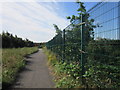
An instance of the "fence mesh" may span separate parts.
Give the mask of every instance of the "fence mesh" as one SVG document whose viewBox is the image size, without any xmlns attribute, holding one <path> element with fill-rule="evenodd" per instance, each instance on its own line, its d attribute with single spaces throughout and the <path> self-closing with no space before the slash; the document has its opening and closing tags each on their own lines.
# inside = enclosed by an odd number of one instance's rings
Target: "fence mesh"
<svg viewBox="0 0 120 90">
<path fill-rule="evenodd" d="M 101 32 L 100 30 L 98 33 L 98 29 L 101 28 L 107 29 L 106 26 L 98 27 L 94 31 L 94 35 L 95 37 L 93 39 L 92 34 L 92 32 L 85 32 L 85 25 L 78 25 L 77 27 L 76 22 L 75 24 L 71 24 L 65 28 L 62 32 L 58 34 L 51 40 L 46 44 L 47 48 L 54 52 L 57 56 L 59 61 L 66 62 L 69 64 L 71 62 L 79 63 L 82 69 L 83 69 L 82 71 L 83 77 L 84 75 L 86 79 L 85 80 L 88 85 L 96 85 L 99 87 L 116 87 L 120 86 L 120 40 L 119 40 L 120 38 L 113 38 L 115 37 L 119 37 L 116 35 L 120 34 L 117 32 L 120 32 L 120 27 L 118 26 L 116 30 L 118 30 L 119 31 L 115 32 L 114 33 L 115 29 L 111 29 L 103 32 L 102 33 L 105 33 L 106 36 L 101 35 Z M 118 21 L 120 17 L 118 15 Z M 111 22 L 115 24 L 117 23 L 115 22 Z M 96 38 L 97 35 L 100 38 Z M 107 37 L 113 37 L 111 38 L 105 38 Z M 87 38 L 89 37 L 90 39 L 88 40 Z M 112 31 L 112 34 L 108 34 L 111 33 Z M 118 5 L 117 7 L 119 7 Z M 107 20 L 106 22 L 108 22 Z M 107 32 L 109 33 L 106 33 Z M 87 34 L 88 33 L 90 34 Z"/>
</svg>

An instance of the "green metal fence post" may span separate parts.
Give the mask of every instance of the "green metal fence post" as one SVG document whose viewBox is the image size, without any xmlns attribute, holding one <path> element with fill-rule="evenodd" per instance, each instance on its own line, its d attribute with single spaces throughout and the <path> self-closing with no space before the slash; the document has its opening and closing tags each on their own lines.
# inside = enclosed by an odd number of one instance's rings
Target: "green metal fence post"
<svg viewBox="0 0 120 90">
<path fill-rule="evenodd" d="M 84 29 L 83 31 L 84 24 L 81 24 L 81 63 L 82 75 L 82 84 L 84 84 L 83 76 L 85 71 L 84 70 Z M 83 15 L 81 15 L 81 23 L 83 23 Z"/>
<path fill-rule="evenodd" d="M 65 28 L 63 31 L 63 63 L 65 60 Z"/>
</svg>

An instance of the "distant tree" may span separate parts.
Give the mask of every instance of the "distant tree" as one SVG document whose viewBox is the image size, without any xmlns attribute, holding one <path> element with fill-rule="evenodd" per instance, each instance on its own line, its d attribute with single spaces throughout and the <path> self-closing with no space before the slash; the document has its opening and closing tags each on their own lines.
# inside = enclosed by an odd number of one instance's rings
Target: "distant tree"
<svg viewBox="0 0 120 90">
<path fill-rule="evenodd" d="M 28 40 L 29 39 L 24 40 L 21 38 L 17 37 L 17 35 L 14 36 L 8 32 L 5 33 L 3 30 L 1 37 L 2 35 L 2 47 L 5 48 L 13 48 L 26 47 L 30 47 L 34 46 L 34 43 L 32 41 Z"/>
</svg>

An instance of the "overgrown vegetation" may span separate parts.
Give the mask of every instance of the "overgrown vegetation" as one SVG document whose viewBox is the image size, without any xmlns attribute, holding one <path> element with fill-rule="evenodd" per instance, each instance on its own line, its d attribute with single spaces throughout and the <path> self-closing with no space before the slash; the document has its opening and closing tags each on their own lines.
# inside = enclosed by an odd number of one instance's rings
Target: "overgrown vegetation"
<svg viewBox="0 0 120 90">
<path fill-rule="evenodd" d="M 84 85 L 81 85 L 81 69 L 80 62 L 77 61 L 79 60 L 74 60 L 69 62 L 65 60 L 64 62 L 60 61 L 59 62 L 59 58 L 56 58 L 60 55 L 51 54 L 51 51 L 48 51 L 48 59 L 51 65 L 53 66 L 55 75 L 59 78 L 56 79 L 57 84 L 56 86 L 60 88 L 74 88 L 78 87 L 98 88 L 119 88 L 120 86 L 120 78 L 119 80 L 120 74 L 120 55 L 119 57 L 120 51 L 120 41 L 118 40 L 114 40 L 100 39 L 102 40 L 94 41 L 94 40 L 90 42 L 88 46 L 86 51 L 87 51 L 85 59 L 86 62 L 85 67 L 85 74 L 83 75 L 85 83 Z M 69 47 L 69 51 L 70 50 L 72 51 L 72 47 L 71 49 Z M 66 59 L 68 59 L 67 56 Z M 76 82 L 78 83 L 75 83 Z"/>
<path fill-rule="evenodd" d="M 86 78 L 86 82 L 88 86 L 89 87 L 93 87 L 110 88 L 116 88 L 120 87 L 120 58 L 120 40 L 114 40 L 102 39 L 98 39 L 100 40 L 95 40 L 90 42 L 88 46 L 86 52 L 87 50 L 86 61 L 87 59 L 85 67 L 86 68 L 85 72 L 86 70 L 84 77 Z"/>
<path fill-rule="evenodd" d="M 2 67 L 2 78 L 3 88 L 5 84 L 6 85 L 11 85 L 13 83 L 18 72 L 19 70 L 20 72 L 20 68 L 21 70 L 25 65 L 25 59 L 24 61 L 25 57 L 25 56 L 37 51 L 39 49 L 36 47 L 30 47 L 32 48 L 28 47 L 24 47 L 26 48 L 18 48 L 6 49 L 2 49 L 2 64 L 3 62 Z"/>
<path fill-rule="evenodd" d="M 79 83 L 81 83 L 80 80 L 81 76 L 80 75 L 81 68 L 80 70 L 79 64 L 74 64 L 76 63 L 72 62 L 69 64 L 65 62 L 64 63 L 60 61 L 60 63 L 57 58 L 57 57 L 54 53 L 49 50 L 46 49 L 48 48 L 44 48 L 44 52 L 45 52 L 48 58 L 48 64 L 52 70 L 52 71 L 54 78 L 55 84 L 57 88 L 73 88 L 84 87 Z"/>
</svg>

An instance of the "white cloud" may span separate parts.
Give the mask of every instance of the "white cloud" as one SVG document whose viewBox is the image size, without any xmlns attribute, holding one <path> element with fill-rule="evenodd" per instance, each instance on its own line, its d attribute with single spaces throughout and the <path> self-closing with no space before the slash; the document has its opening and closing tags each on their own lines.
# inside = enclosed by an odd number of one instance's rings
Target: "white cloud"
<svg viewBox="0 0 120 90">
<path fill-rule="evenodd" d="M 7 3 L 2 3 L 2 12 L 0 12 L 0 16 L 2 16 L 2 30 L 7 30 L 8 32 L 12 32 L 13 34 L 17 34 L 19 36 L 24 38 L 28 38 L 29 39 L 37 42 L 46 41 L 50 40 L 55 34 L 55 31 L 53 27 L 53 24 L 57 24 L 62 30 L 67 25 L 69 24 L 67 20 L 59 15 L 58 12 L 60 12 L 55 10 L 58 8 L 59 8 L 56 2 L 54 3 L 48 4 L 50 3 L 31 2 L 27 3 L 29 2 L 5 2 Z M 64 14 L 63 12 L 62 14 Z M 0 25 L 1 27 L 1 23 Z"/>
</svg>

